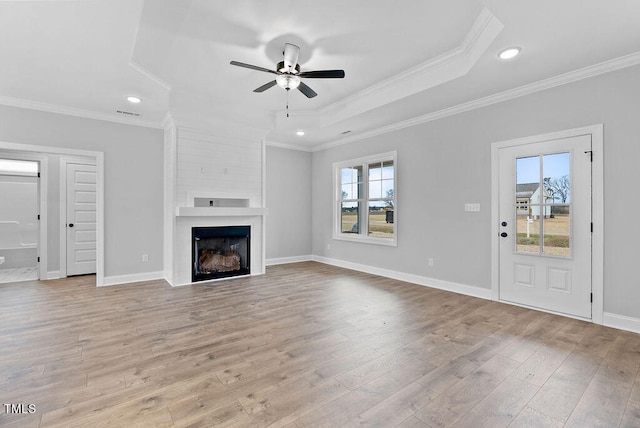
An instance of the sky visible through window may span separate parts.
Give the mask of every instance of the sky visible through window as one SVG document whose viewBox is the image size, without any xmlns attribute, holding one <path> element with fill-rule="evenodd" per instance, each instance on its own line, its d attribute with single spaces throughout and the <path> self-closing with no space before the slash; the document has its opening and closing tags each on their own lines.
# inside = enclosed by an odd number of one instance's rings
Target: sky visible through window
<svg viewBox="0 0 640 428">
<path fill-rule="evenodd" d="M 540 165 L 542 161 L 543 172 L 542 170 L 543 179 L 548 179 L 552 181 L 562 180 L 564 176 L 570 184 L 570 153 L 558 153 L 554 154 L 548 154 L 541 156 L 536 156 L 516 159 L 516 184 L 539 183 L 541 174 Z M 571 202 L 567 197 L 566 203 Z"/>
</svg>

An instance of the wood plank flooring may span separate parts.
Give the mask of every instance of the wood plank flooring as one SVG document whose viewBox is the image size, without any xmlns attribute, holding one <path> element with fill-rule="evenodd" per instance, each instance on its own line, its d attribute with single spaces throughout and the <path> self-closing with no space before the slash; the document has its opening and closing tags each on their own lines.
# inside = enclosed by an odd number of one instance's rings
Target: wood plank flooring
<svg viewBox="0 0 640 428">
<path fill-rule="evenodd" d="M 625 427 L 640 426 L 640 335 L 553 315 L 310 262 L 268 267 L 267 275 L 175 288 L 162 281 L 96 288 L 93 276 L 43 282 L 0 284 L 0 427 L 73 427 L 138 426 L 179 427 L 218 426 L 299 428 L 372 426 L 389 427 Z M 24 405 L 24 413 L 9 412 L 5 404 Z M 35 412 L 29 414 L 27 404 L 35 404 Z"/>
</svg>

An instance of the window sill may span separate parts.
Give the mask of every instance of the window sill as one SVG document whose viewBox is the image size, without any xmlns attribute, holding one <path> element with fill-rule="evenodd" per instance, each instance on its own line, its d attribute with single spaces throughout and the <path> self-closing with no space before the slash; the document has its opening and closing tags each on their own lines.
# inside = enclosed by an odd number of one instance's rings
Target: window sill
<svg viewBox="0 0 640 428">
<path fill-rule="evenodd" d="M 337 240 L 355 242 L 366 244 L 371 244 L 376 245 L 397 247 L 397 242 L 396 238 L 381 238 L 377 237 L 363 236 L 355 234 L 351 235 L 347 234 L 334 234 L 332 239 Z"/>
</svg>

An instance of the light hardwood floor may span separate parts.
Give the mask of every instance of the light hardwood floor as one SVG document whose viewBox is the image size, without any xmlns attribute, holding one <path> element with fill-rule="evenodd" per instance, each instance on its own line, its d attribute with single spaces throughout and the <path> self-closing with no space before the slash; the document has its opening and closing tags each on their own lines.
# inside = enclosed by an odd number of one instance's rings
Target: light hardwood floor
<svg viewBox="0 0 640 428">
<path fill-rule="evenodd" d="M 311 262 L 269 267 L 266 275 L 171 289 L 164 281 L 96 288 L 91 277 L 0 285 L 0 404 L 35 404 L 34 414 L 9 414 L 0 406 L 0 425 L 9 427 L 198 426 L 283 426 L 292 428 L 356 426 L 409 427 L 437 426 L 542 427 L 640 426 L 640 335 L 500 303 L 473 298 Z"/>
</svg>

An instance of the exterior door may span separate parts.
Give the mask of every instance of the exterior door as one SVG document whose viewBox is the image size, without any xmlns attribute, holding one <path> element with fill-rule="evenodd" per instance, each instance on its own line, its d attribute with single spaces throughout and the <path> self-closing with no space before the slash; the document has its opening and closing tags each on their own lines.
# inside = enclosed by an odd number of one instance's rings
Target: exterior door
<svg viewBox="0 0 640 428">
<path fill-rule="evenodd" d="M 501 300 L 588 319 L 592 318 L 591 303 L 592 298 L 591 257 L 591 135 L 584 135 L 556 140 L 503 148 L 499 149 L 499 189 L 500 241 L 499 296 Z"/>
<path fill-rule="evenodd" d="M 77 164 L 69 163 L 66 168 L 67 182 L 66 226 L 67 232 L 67 276 L 96 273 L 96 167 L 92 165 Z"/>
</svg>

